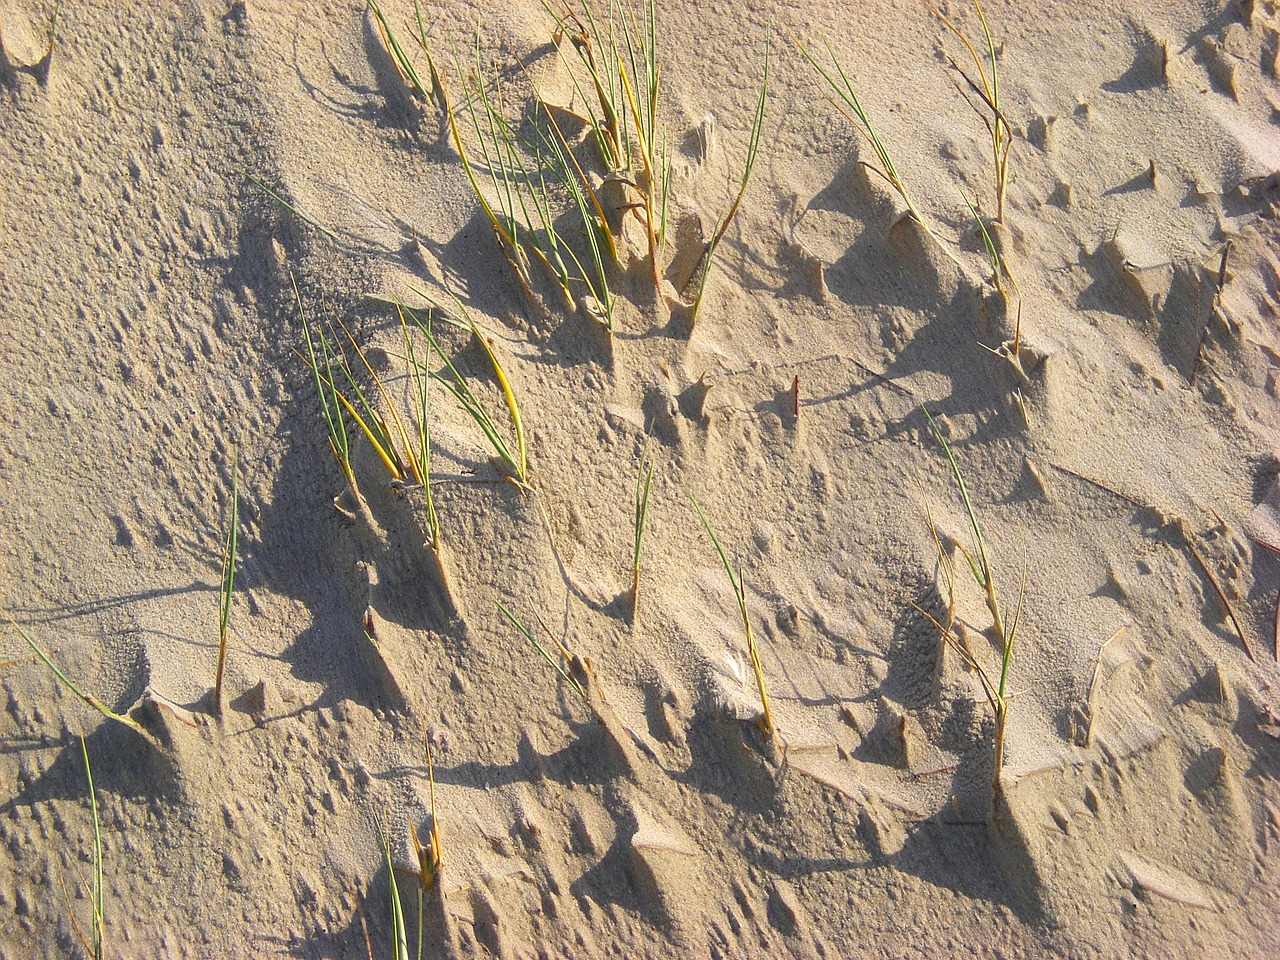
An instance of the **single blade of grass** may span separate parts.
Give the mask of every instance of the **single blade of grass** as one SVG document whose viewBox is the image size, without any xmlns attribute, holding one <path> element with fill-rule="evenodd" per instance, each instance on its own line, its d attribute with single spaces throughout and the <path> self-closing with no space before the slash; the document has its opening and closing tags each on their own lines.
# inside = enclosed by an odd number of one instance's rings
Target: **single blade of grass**
<svg viewBox="0 0 1280 960">
<path fill-rule="evenodd" d="M 85 692 L 61 670 L 49 655 L 11 616 L 8 612 L 4 611 L 4 617 L 41 661 L 54 675 L 57 680 L 70 692 L 88 706 L 99 712 L 103 717 L 122 724 L 151 740 L 150 734 L 138 723 L 129 716 L 112 711 L 96 698 Z"/>
<path fill-rule="evenodd" d="M 217 717 L 222 715 L 222 691 L 228 640 L 228 632 L 233 596 L 237 559 L 239 515 L 238 470 L 238 450 L 233 458 L 232 483 L 228 528 L 224 546 L 220 592 L 218 656 L 214 689 L 214 712 Z"/>
<path fill-rule="evenodd" d="M 105 910 L 103 872 L 103 856 L 99 815 L 91 768 L 84 736 L 80 736 L 83 760 L 88 781 L 93 841 L 92 859 L 93 873 L 90 882 L 90 931 L 86 934 L 73 909 L 64 878 L 60 878 L 64 900 L 73 930 L 86 955 L 94 960 L 102 960 L 105 954 L 105 929 L 104 924 Z"/>
<path fill-rule="evenodd" d="M 978 227 L 993 276 L 993 281 L 999 293 L 1004 294 L 1003 279 L 1005 272 L 1003 261 L 980 215 L 963 190 L 959 190 L 961 197 Z"/>
<path fill-rule="evenodd" d="M 711 238 L 706 244 L 692 275 L 698 278 L 698 287 L 691 313 L 691 320 L 696 321 L 703 298 L 717 247 L 727 231 L 747 191 L 758 153 L 763 126 L 770 74 L 770 45 L 766 43 L 763 77 L 755 109 L 747 153 L 739 190 L 727 212 L 721 219 Z"/>
<path fill-rule="evenodd" d="M 104 926 L 105 922 L 105 889 L 103 871 L 103 853 L 98 806 L 89 757 L 85 738 L 80 736 L 82 754 L 88 785 L 93 833 L 93 875 L 91 901 L 92 907 L 91 930 L 92 956 L 97 960 L 102 960 L 105 954 Z"/>
<path fill-rule="evenodd" d="M 643 540 L 647 522 L 650 495 L 655 467 L 654 462 L 646 457 L 648 436 L 642 448 L 635 484 L 634 499 L 634 536 L 633 559 L 632 612 L 634 618 L 638 610 Z"/>
<path fill-rule="evenodd" d="M 390 890 L 390 906 L 392 929 L 392 957 L 396 960 L 409 960 L 407 935 L 395 869 L 392 860 L 390 844 L 380 818 L 375 816 L 375 823 L 388 874 Z"/>
<path fill-rule="evenodd" d="M 745 582 L 742 573 L 735 574 L 731 561 L 705 514 L 691 493 L 686 488 L 686 493 L 714 546 L 728 576 L 736 598 L 743 624 L 749 656 L 757 684 L 762 707 L 761 721 L 760 725 L 763 732 L 770 737 L 775 746 L 779 744 L 779 738 L 773 721 L 762 662 L 752 628 L 745 597 Z"/>
<path fill-rule="evenodd" d="M 590 703 L 588 692 L 579 680 L 572 676 L 525 625 L 500 600 L 496 600 L 496 604 L 499 611 L 503 616 L 537 651 L 557 673 L 585 703 Z"/>
<path fill-rule="evenodd" d="M 258 188 L 262 192 L 308 224 L 318 230 L 332 240 L 338 243 L 344 243 L 343 238 L 315 218 L 306 213 L 279 195 L 269 187 L 260 179 L 251 174 L 246 170 L 244 174 L 245 178 Z"/>
</svg>

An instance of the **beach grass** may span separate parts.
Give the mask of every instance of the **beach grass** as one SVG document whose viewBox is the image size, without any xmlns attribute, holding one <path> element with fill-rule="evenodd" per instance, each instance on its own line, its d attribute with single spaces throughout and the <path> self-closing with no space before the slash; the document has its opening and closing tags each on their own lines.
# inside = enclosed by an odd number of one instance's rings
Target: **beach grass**
<svg viewBox="0 0 1280 960">
<path fill-rule="evenodd" d="M 496 605 L 499 612 L 516 631 L 529 642 L 542 657 L 582 700 L 589 705 L 590 699 L 587 689 L 581 681 L 575 677 L 561 664 L 560 660 L 553 656 L 537 637 L 501 600 L 496 600 Z M 571 654 L 557 642 L 561 656 L 564 660 L 572 660 Z"/>
<path fill-rule="evenodd" d="M 659 252 L 665 237 L 671 170 L 667 139 L 659 123 L 662 70 L 657 48 L 657 18 L 654 0 L 641 3 L 638 19 L 624 4 L 610 0 L 607 13 L 600 16 L 589 1 L 574 5 L 562 1 L 559 12 L 546 0 L 541 4 L 556 22 L 556 36 L 568 38 L 576 59 L 587 75 L 591 93 L 585 90 L 577 70 L 568 70 L 578 99 L 584 107 L 601 160 L 608 174 L 634 188 L 639 196 L 647 238 L 649 266 L 655 287 L 659 284 Z"/>
<path fill-rule="evenodd" d="M 494 371 L 510 421 L 515 443 L 513 447 L 504 436 L 497 423 L 476 394 L 467 377 L 458 370 L 434 334 L 430 320 L 437 312 L 433 309 L 426 323 L 418 322 L 419 328 L 443 363 L 447 374 L 433 372 L 432 376 L 443 385 L 482 431 L 503 467 L 506 475 L 522 488 L 528 488 L 528 447 L 519 406 L 509 379 L 494 349 L 474 318 L 459 301 L 455 300 L 455 305 L 464 318 L 466 325 L 486 355 Z"/>
<path fill-rule="evenodd" d="M 239 451 L 233 456 L 231 497 L 226 536 L 224 542 L 220 588 L 219 594 L 220 598 L 218 628 L 219 644 L 213 698 L 214 716 L 222 716 L 222 692 L 238 552 L 239 522 Z"/>
<path fill-rule="evenodd" d="M 105 890 L 103 866 L 104 860 L 99 810 L 85 737 L 79 737 L 89 796 L 93 844 L 92 855 L 92 877 L 90 883 L 90 914 L 89 929 L 87 934 L 67 902 L 68 912 L 74 932 L 86 955 L 94 960 L 103 960 L 106 954 L 105 923 Z M 66 898 L 66 887 L 63 883 L 63 893 Z"/>
<path fill-rule="evenodd" d="M 977 70 L 978 80 L 974 80 L 953 60 L 953 65 L 970 89 L 982 102 L 982 108 L 975 108 L 983 120 L 990 138 L 993 163 L 993 174 L 997 222 L 1003 223 L 1005 218 L 1005 201 L 1013 132 L 1001 106 L 1000 76 L 995 42 L 988 22 L 979 0 L 972 0 L 981 25 L 987 60 L 986 67 L 974 42 L 950 19 L 932 6 L 932 11 L 966 48 Z"/>
<path fill-rule="evenodd" d="M 818 61 L 805 46 L 796 41 L 801 53 L 820 75 L 838 98 L 837 107 L 870 144 L 876 156 L 879 166 L 862 161 L 862 165 L 882 178 L 902 200 L 912 218 L 928 233 L 933 234 L 913 200 L 894 161 L 889 149 L 863 105 L 847 73 L 836 57 L 829 44 L 824 44 L 831 64 L 829 68 Z"/>
<path fill-rule="evenodd" d="M 1000 670 L 995 681 L 970 648 L 954 635 L 954 570 L 930 516 L 929 524 L 950 591 L 948 621 L 944 625 L 930 614 L 925 614 L 939 630 L 943 638 L 977 674 L 995 719 L 995 734 L 993 768 L 993 788 L 997 793 L 1002 789 L 1001 778 L 1009 703 L 1009 682 L 1022 611 L 1023 593 L 1021 589 L 1013 617 L 1007 621 L 1001 606 L 987 543 L 967 486 L 953 450 L 927 407 L 922 407 L 932 433 L 943 450 L 962 502 L 971 533 L 970 547 L 957 544 L 977 585 L 981 590 L 992 621 L 992 628 L 1000 649 Z"/>
<path fill-rule="evenodd" d="M 45 650 L 5 611 L 4 617 L 43 664 L 51 671 L 58 682 L 67 690 L 106 719 L 123 724 L 151 741 L 151 734 L 129 715 L 114 712 L 98 699 L 84 691 L 80 686 L 70 679 Z"/>
<path fill-rule="evenodd" d="M 650 497 L 655 468 L 653 460 L 647 456 L 647 435 L 642 446 L 637 473 L 635 478 L 633 528 L 632 581 L 631 597 L 633 623 L 638 615 L 643 541 L 647 525 Z"/>
<path fill-rule="evenodd" d="M 741 570 L 736 573 L 725 549 L 699 504 L 690 491 L 686 490 L 687 495 L 713 544 L 727 574 L 736 599 L 743 626 L 745 639 L 761 702 L 760 729 L 769 738 L 775 747 L 780 746 L 780 740 L 773 719 L 761 657 L 747 608 L 745 590 L 745 577 Z"/>
<path fill-rule="evenodd" d="M 738 192 L 724 216 L 720 220 L 703 250 L 693 274 L 697 281 L 697 289 L 690 315 L 691 322 L 695 322 L 701 306 L 717 249 L 738 211 L 747 191 L 757 158 L 763 129 L 770 76 L 770 48 L 766 42 L 763 74 L 759 94 L 757 98 L 744 166 Z"/>
<path fill-rule="evenodd" d="M 424 737 L 428 768 L 429 788 L 429 798 L 431 821 L 426 844 L 422 842 L 415 824 L 410 820 L 410 834 L 418 866 L 418 880 L 417 893 L 418 919 L 416 956 L 418 960 L 422 958 L 425 908 L 425 899 L 428 892 L 438 883 L 443 865 L 443 850 L 436 804 L 436 787 L 434 775 L 434 758 L 429 738 Z"/>
<path fill-rule="evenodd" d="M 384 861 L 387 869 L 390 892 L 390 915 L 392 931 L 392 960 L 409 960 L 408 938 L 398 884 L 396 878 L 396 870 L 393 864 L 390 843 L 380 817 L 375 816 L 375 824 Z"/>
</svg>

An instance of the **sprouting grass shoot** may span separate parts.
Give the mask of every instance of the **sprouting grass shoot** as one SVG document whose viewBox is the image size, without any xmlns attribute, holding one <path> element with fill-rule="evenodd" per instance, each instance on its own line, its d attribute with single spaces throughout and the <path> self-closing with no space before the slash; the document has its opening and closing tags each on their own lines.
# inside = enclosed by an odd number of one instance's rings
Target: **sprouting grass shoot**
<svg viewBox="0 0 1280 960">
<path fill-rule="evenodd" d="M 557 658 L 552 655 L 536 636 L 501 600 L 496 600 L 496 604 L 499 611 L 512 627 L 531 644 L 542 657 L 585 703 L 590 703 L 588 692 L 583 684 L 566 669 Z M 571 659 L 570 653 L 557 643 L 562 659 Z"/>
<path fill-rule="evenodd" d="M 1021 589 L 1014 615 L 1007 625 L 1001 607 L 987 545 L 965 481 L 953 451 L 927 407 L 922 407 L 932 433 L 944 452 L 963 504 L 972 537 L 971 546 L 957 545 L 965 559 L 976 584 L 982 592 L 992 620 L 992 628 L 1000 648 L 1000 669 L 997 682 L 993 682 L 972 651 L 953 635 L 953 596 L 949 601 L 948 623 L 944 626 L 937 619 L 926 613 L 940 632 L 943 638 L 977 674 L 995 718 L 995 733 L 993 787 L 998 793 L 1001 788 L 1001 776 L 1009 701 L 1008 683 L 1022 610 L 1023 594 Z M 930 517 L 929 521 L 941 562 L 947 577 L 949 591 L 954 590 L 954 573 Z"/>
<path fill-rule="evenodd" d="M 740 569 L 736 574 L 726 551 L 705 514 L 691 492 L 685 491 L 713 544 L 728 576 L 736 599 L 743 626 L 749 657 L 758 687 L 762 710 L 759 723 L 762 732 L 770 738 L 775 746 L 779 746 L 779 738 L 772 716 L 764 672 L 757 641 L 754 636 L 745 597 L 745 578 Z"/>
<path fill-rule="evenodd" d="M 98 712 L 105 718 L 126 726 L 150 740 L 152 736 L 136 721 L 127 715 L 114 712 L 98 699 L 82 690 L 75 682 L 70 679 L 43 648 L 29 635 L 23 627 L 15 622 L 6 611 L 4 616 L 39 659 L 53 674 L 60 684 L 84 703 Z"/>
<path fill-rule="evenodd" d="M 899 196 L 906 206 L 910 215 L 926 232 L 931 233 L 925 220 L 913 201 L 887 147 L 865 109 L 848 75 L 838 61 L 829 44 L 825 44 L 832 68 L 824 67 L 805 47 L 797 42 L 801 53 L 819 73 L 839 99 L 837 106 L 867 140 L 875 153 L 879 166 L 863 162 L 863 166 L 880 176 Z"/>
<path fill-rule="evenodd" d="M 239 504 L 238 480 L 239 468 L 238 451 L 233 459 L 232 474 L 232 484 L 227 534 L 224 543 L 222 564 L 218 629 L 219 635 L 218 655 L 213 698 L 214 716 L 221 716 L 223 683 L 238 552 Z"/>
<path fill-rule="evenodd" d="M 763 75 L 759 95 L 757 99 L 743 172 L 738 192 L 724 217 L 719 222 L 705 246 L 693 275 L 698 281 L 697 291 L 691 313 L 691 321 L 696 321 L 706 288 L 716 250 L 733 220 L 746 194 L 757 158 L 764 121 L 770 73 L 770 49 L 766 43 Z"/>
<path fill-rule="evenodd" d="M 417 960 L 422 960 L 422 920 L 427 892 L 440 880 L 440 871 L 444 866 L 444 846 L 440 838 L 440 821 L 435 812 L 435 757 L 431 752 L 431 737 L 423 737 L 426 748 L 426 780 L 430 786 L 431 814 L 431 827 L 424 844 L 417 833 L 417 828 L 411 819 L 407 829 L 413 842 L 413 852 L 417 859 Z"/>
</svg>

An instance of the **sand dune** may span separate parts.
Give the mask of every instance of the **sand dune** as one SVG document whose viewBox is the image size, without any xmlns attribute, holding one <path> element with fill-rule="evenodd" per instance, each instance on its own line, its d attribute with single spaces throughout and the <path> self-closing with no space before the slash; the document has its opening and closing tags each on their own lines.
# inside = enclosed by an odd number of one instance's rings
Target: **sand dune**
<svg viewBox="0 0 1280 960">
<path fill-rule="evenodd" d="M 1280 946 L 1280 726 L 1276 626 L 1280 571 L 1280 229 L 1277 225 L 1280 15 L 1274 2 L 990 3 L 1004 117 L 1012 134 L 1002 213 L 975 59 L 925 3 L 660 3 L 658 130 L 671 173 L 651 259 L 643 167 L 610 176 L 585 116 L 597 109 L 572 36 L 539 2 L 430 4 L 424 24 L 486 201 L 501 202 L 465 103 L 472 68 L 531 152 L 555 153 L 550 115 L 603 206 L 578 218 L 562 186 L 547 191 L 572 262 L 564 288 L 526 245 L 523 283 L 478 202 L 440 102 L 416 95 L 362 3 L 59 4 L 38 0 L 1 0 L 0 56 L 0 604 L 16 623 L 0 630 L 0 957 L 74 956 L 91 928 L 93 823 L 79 735 L 92 764 L 102 832 L 106 955 L 133 957 L 358 957 L 395 955 L 380 819 L 397 868 L 417 867 L 408 829 L 439 828 L 444 858 L 421 922 L 425 956 L 1273 957 Z M 334 460 L 303 331 L 326 332 L 402 448 L 391 408 L 417 433 L 399 300 L 426 319 L 429 299 L 474 319 L 483 339 L 435 319 L 441 355 L 408 325 L 428 370 L 436 551 L 423 491 L 402 453 L 397 482 L 349 416 L 354 490 Z M 1003 641 L 965 556 L 980 562 L 969 517 L 927 407 L 967 483 L 1006 631 L 1016 622 L 999 790 L 993 790 L 996 719 L 973 662 L 998 679 Z M 221 719 L 212 714 L 222 559 L 238 456 L 239 546 Z M 528 452 L 524 484 L 448 390 L 447 356 L 519 459 L 499 369 L 517 402 Z M 799 45 L 830 69 L 827 43 L 880 135 L 917 215 Z M 705 246 L 739 191 L 768 47 L 770 76 L 758 160 L 693 311 Z M 387 0 L 386 19 L 426 88 L 432 85 L 408 0 Z M 67 691 L 21 640 L 20 626 L 76 684 L 140 728 L 106 719 Z M 653 464 L 638 593 L 633 592 L 635 489 Z M 586 235 L 603 216 L 617 245 L 595 286 Z M 397 871 L 413 955 L 419 934 L 415 877 Z M 742 610 L 758 649 L 775 735 L 765 730 Z M 965 34 L 983 37 L 972 6 L 951 0 L 939 8 Z M 690 500 L 696 499 L 741 580 L 740 599 Z M 544 648 L 545 657 L 497 608 L 501 601 Z M 982 229 L 1004 265 L 997 284 Z"/>
</svg>

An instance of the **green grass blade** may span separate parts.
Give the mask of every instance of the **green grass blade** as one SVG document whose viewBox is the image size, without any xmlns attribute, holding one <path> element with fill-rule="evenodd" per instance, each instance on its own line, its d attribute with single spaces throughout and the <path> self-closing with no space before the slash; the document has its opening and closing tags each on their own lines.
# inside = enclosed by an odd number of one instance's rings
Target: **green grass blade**
<svg viewBox="0 0 1280 960">
<path fill-rule="evenodd" d="M 466 319 L 469 328 L 492 363 L 510 415 L 517 446 L 514 453 L 497 427 L 495 422 L 473 391 L 467 379 L 456 367 L 448 356 L 428 325 L 420 327 L 432 348 L 444 364 L 449 377 L 433 373 L 433 377 L 445 387 L 480 428 L 499 457 L 508 467 L 514 479 L 521 485 L 527 485 L 527 447 L 518 405 L 506 374 L 483 333 L 468 311 L 455 298 L 455 303 Z"/>
<path fill-rule="evenodd" d="M 395 869 L 392 860 L 390 845 L 380 818 L 375 816 L 375 823 L 388 874 L 390 890 L 392 931 L 393 939 L 393 960 L 409 960 L 409 954 L 406 928 Z"/>
<path fill-rule="evenodd" d="M 328 433 L 331 447 L 345 481 L 352 487 L 355 482 L 350 460 L 350 441 L 342 414 L 336 389 L 332 384 L 332 359 L 323 330 L 317 328 L 317 337 L 320 343 L 320 353 L 318 354 L 294 276 L 290 271 L 290 277 L 299 311 L 307 349 L 307 361 L 312 372 Z M 321 374 L 321 357 L 325 372 Z"/>
<path fill-rule="evenodd" d="M 239 518 L 238 467 L 238 450 L 233 459 L 231 502 L 228 530 L 224 546 L 220 592 L 219 627 L 219 646 L 214 691 L 214 713 L 220 717 L 222 711 L 222 691 L 228 640 L 228 632 L 233 596 L 237 559 Z"/>
<path fill-rule="evenodd" d="M 301 219 L 318 230 L 332 240 L 338 243 L 344 243 L 343 239 L 336 233 L 318 220 L 304 212 L 279 195 L 258 178 L 244 170 L 244 176 L 262 192 Z"/>
<path fill-rule="evenodd" d="M 441 543 L 441 534 L 439 520 L 435 504 L 431 476 L 431 456 L 430 403 L 429 391 L 430 375 L 427 368 L 430 351 L 429 346 L 426 357 L 419 361 L 410 330 L 405 318 L 407 313 L 413 320 L 416 327 L 422 328 L 423 324 L 407 306 L 397 303 L 397 309 L 405 345 L 411 385 L 415 399 L 417 453 L 411 457 L 422 487 L 427 513 L 429 546 L 434 550 L 439 550 Z"/>
<path fill-rule="evenodd" d="M 80 736 L 82 754 L 88 785 L 93 833 L 93 874 L 91 898 L 92 919 L 91 924 L 91 943 L 94 960 L 102 960 L 105 954 L 104 928 L 105 914 L 105 891 L 103 869 L 103 853 L 99 813 L 91 767 L 85 738 Z"/>
<path fill-rule="evenodd" d="M 62 671 L 49 655 L 6 611 L 4 617 L 16 629 L 23 640 L 63 686 L 84 703 L 98 712 L 106 718 L 121 723 L 150 738 L 146 730 L 129 716 L 117 713 L 109 709 L 100 700 L 85 692 Z"/>
<path fill-rule="evenodd" d="M 773 720 L 762 662 L 746 605 L 745 580 L 741 570 L 736 574 L 724 548 L 705 514 L 690 491 L 686 489 L 686 493 L 714 546 L 720 558 L 735 594 L 743 624 L 746 643 L 762 706 L 761 727 L 777 747 L 779 743 L 776 727 Z"/>
<path fill-rule="evenodd" d="M 926 406 L 921 405 L 935 438 L 943 448 L 961 496 L 972 530 L 978 555 L 978 563 L 975 572 L 981 587 L 986 589 L 990 581 L 990 567 L 987 557 L 984 537 L 964 479 L 952 449 Z"/>
<path fill-rule="evenodd" d="M 993 272 L 993 281 L 998 290 L 1003 292 L 1002 275 L 1004 273 L 1002 260 L 986 226 L 976 209 L 963 190 L 959 190 L 961 197 L 978 227 L 983 241 L 989 264 Z"/>
<path fill-rule="evenodd" d="M 763 127 L 770 75 L 770 45 L 767 41 L 766 46 L 763 76 L 754 114 L 747 154 L 739 190 L 727 213 L 722 219 L 704 249 L 699 266 L 695 271 L 695 276 L 700 272 L 697 292 L 691 313 L 692 319 L 696 319 L 706 288 L 716 250 L 736 214 L 748 188 L 758 153 Z"/>
<path fill-rule="evenodd" d="M 378 28 L 385 46 L 391 54 L 395 65 L 399 74 L 423 100 L 431 101 L 432 93 L 421 80 L 411 60 L 403 50 L 376 0 L 367 0 L 368 5 L 376 20 Z M 419 28 L 422 25 L 419 10 Z M 424 31 L 420 36 L 425 37 Z"/>
<path fill-rule="evenodd" d="M 514 628 L 531 643 L 546 661 L 557 673 L 584 701 L 589 703 L 589 698 L 586 690 L 580 682 L 570 674 L 525 625 L 503 604 L 501 600 L 496 600 L 496 604 L 499 611 Z"/>
</svg>

